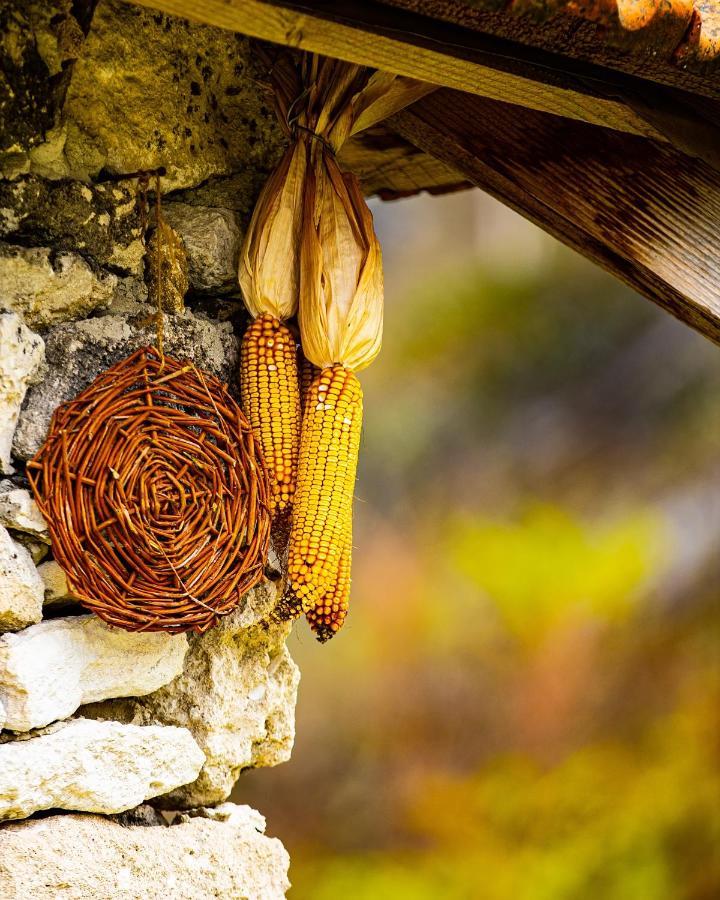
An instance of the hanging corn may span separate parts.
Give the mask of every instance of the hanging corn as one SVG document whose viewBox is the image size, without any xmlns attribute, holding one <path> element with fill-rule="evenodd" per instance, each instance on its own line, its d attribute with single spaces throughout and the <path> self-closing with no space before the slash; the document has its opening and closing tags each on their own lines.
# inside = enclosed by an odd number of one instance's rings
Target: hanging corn
<svg viewBox="0 0 720 900">
<path fill-rule="evenodd" d="M 296 344 L 294 336 L 287 327 L 272 315 L 264 314 L 253 321 L 247 329 L 242 342 L 240 372 L 242 405 L 261 448 L 271 479 L 271 507 L 274 536 L 281 544 L 286 542 L 296 481 L 300 430 L 300 407 Z"/>
<path fill-rule="evenodd" d="M 299 291 L 299 255 L 306 149 L 303 143 L 293 143 L 264 187 L 256 204 L 241 253 L 239 272 L 239 282 L 247 308 L 255 318 L 246 331 L 241 346 L 240 384 L 242 405 L 260 445 L 270 475 L 272 494 L 273 536 L 279 551 L 283 550 L 287 540 L 296 481 L 300 434 L 300 410 L 296 345 L 295 337 L 285 322 L 297 314 Z"/>
<path fill-rule="evenodd" d="M 348 609 L 352 543 L 352 505 L 362 423 L 362 389 L 355 373 L 371 363 L 381 348 L 383 312 L 383 285 L 381 252 L 370 213 L 356 177 L 342 172 L 334 156 L 350 134 L 416 98 L 428 89 L 407 80 L 316 57 L 304 58 L 304 79 L 309 91 L 306 119 L 300 124 L 316 137 L 308 146 L 300 268 L 299 324 L 304 358 L 321 370 L 311 383 L 304 408 L 296 498 L 289 547 L 287 588 L 277 614 L 290 617 L 304 611 L 319 640 L 328 640 L 341 627 Z"/>
<path fill-rule="evenodd" d="M 275 483 L 275 516 L 286 516 L 292 506 L 285 593 L 274 614 L 281 619 L 293 618 L 304 612 L 319 639 L 325 641 L 341 627 L 348 609 L 352 535 L 352 502 L 362 422 L 362 391 L 355 372 L 368 365 L 381 349 L 383 287 L 380 247 L 374 232 L 372 218 L 355 176 L 341 171 L 335 157 L 346 139 L 426 94 L 431 86 L 335 60 L 305 54 L 298 69 L 287 56 L 271 60 L 276 109 L 293 142 L 262 192 L 247 235 L 240 262 L 240 282 L 247 307 L 256 319 L 243 340 L 241 389 L 245 410 L 257 433 Z M 304 360 L 299 374 L 296 356 L 291 361 L 284 322 L 297 312 Z"/>
</svg>

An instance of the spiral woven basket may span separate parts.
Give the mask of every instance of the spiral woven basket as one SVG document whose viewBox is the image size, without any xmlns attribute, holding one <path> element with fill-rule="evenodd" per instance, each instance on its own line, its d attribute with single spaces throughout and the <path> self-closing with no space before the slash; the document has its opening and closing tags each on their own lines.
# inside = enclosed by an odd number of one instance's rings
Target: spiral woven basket
<svg viewBox="0 0 720 900">
<path fill-rule="evenodd" d="M 69 586 L 81 603 L 108 623 L 130 631 L 204 632 L 235 607 L 243 595 L 262 578 L 268 550 L 270 525 L 268 472 L 244 414 L 220 381 L 189 363 L 181 363 L 146 346 L 104 372 L 83 392 L 54 411 L 47 440 L 27 469 L 37 502 L 49 526 L 54 555 L 67 574 Z"/>
</svg>

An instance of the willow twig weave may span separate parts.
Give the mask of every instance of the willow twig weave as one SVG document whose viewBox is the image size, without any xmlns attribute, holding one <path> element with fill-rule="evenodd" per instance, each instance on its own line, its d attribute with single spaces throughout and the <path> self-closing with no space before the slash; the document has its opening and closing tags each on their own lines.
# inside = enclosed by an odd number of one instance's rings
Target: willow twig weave
<svg viewBox="0 0 720 900">
<path fill-rule="evenodd" d="M 263 577 L 270 532 L 269 489 L 265 464 L 244 414 L 220 381 L 189 363 L 181 363 L 146 346 L 101 374 L 86 390 L 54 411 L 47 440 L 27 470 L 38 504 L 49 525 L 54 555 L 66 573 L 71 590 L 85 606 L 109 623 L 131 631 L 204 632 L 237 605 L 241 597 Z"/>
</svg>

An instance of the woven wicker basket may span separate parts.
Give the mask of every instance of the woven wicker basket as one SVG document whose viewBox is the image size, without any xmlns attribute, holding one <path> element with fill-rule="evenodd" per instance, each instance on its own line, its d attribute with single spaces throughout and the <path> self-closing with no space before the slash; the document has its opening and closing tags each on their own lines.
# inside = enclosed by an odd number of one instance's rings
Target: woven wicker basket
<svg viewBox="0 0 720 900">
<path fill-rule="evenodd" d="M 147 346 L 103 372 L 84 392 L 55 410 L 46 442 L 28 467 L 28 477 L 51 534 L 54 555 L 67 574 L 69 585 L 82 604 L 110 624 L 132 631 L 204 632 L 237 606 L 242 596 L 263 577 L 270 534 L 269 489 L 265 464 L 244 414 L 220 381 L 189 363 L 181 363 Z"/>
</svg>

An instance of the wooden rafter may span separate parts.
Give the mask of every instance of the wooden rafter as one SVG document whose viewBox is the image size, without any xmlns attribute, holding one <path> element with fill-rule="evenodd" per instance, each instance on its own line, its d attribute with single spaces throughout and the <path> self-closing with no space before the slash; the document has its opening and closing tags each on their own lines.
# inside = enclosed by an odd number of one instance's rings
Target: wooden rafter
<svg viewBox="0 0 720 900">
<path fill-rule="evenodd" d="M 720 174 L 698 159 L 689 158 L 671 146 L 476 97 L 440 90 L 389 120 L 388 125 L 417 146 L 454 167 L 468 179 L 612 273 L 692 327 L 720 344 Z"/>
<path fill-rule="evenodd" d="M 559 54 L 710 98 L 720 99 L 720 33 L 712 38 L 712 20 L 720 18 L 720 4 L 698 0 L 672 0 L 668 3 L 650 0 L 644 3 L 634 3 L 630 0 L 590 0 L 580 3 L 563 0 L 378 0 L 384 4 L 457 25 L 469 30 Z M 627 10 L 636 14 L 626 21 Z"/>
</svg>

